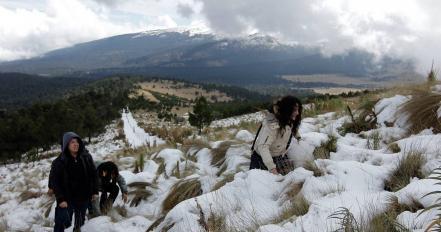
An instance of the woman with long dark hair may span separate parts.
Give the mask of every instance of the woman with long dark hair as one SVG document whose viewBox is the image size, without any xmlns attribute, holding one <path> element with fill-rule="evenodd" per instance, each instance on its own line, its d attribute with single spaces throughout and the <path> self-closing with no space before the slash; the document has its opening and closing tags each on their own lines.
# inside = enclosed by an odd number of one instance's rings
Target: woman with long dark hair
<svg viewBox="0 0 441 232">
<path fill-rule="evenodd" d="M 288 169 L 292 169 L 292 165 L 289 161 L 286 153 L 293 136 L 298 137 L 298 130 L 301 122 L 302 106 L 301 101 L 297 98 L 293 96 L 285 96 L 276 102 L 268 111 L 266 117 L 263 121 L 261 126 L 258 131 L 252 147 L 253 153 L 251 157 L 250 169 L 259 169 L 268 170 L 274 174 L 286 174 Z M 291 167 L 286 167 L 287 165 Z"/>
</svg>

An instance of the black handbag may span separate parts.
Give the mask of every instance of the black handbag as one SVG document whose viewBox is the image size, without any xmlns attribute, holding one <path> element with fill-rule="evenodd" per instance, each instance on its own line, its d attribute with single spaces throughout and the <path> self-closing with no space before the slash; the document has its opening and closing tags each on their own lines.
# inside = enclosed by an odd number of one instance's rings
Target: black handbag
<svg viewBox="0 0 441 232">
<path fill-rule="evenodd" d="M 287 174 L 294 169 L 294 165 L 293 161 L 289 159 L 287 155 L 286 154 L 284 155 L 278 156 L 276 157 L 272 157 L 277 169 L 278 173 L 285 175 Z M 262 123 L 257 132 L 251 148 L 252 152 L 250 166 L 250 170 L 253 169 L 257 169 L 268 170 L 268 169 L 264 163 L 261 156 L 254 150 L 254 146 L 257 139 L 259 133 L 262 127 Z M 288 149 L 291 143 L 292 139 L 292 131 L 289 140 L 287 144 L 286 149 Z"/>
</svg>

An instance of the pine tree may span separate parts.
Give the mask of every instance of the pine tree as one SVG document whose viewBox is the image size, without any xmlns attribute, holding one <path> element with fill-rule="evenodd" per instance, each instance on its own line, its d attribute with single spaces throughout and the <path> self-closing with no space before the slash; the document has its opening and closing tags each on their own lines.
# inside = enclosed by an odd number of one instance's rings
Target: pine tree
<svg viewBox="0 0 441 232">
<path fill-rule="evenodd" d="M 189 121 L 191 125 L 197 127 L 199 131 L 199 135 L 201 133 L 203 128 L 209 125 L 213 119 L 213 115 L 210 107 L 205 97 L 201 97 L 197 98 L 196 101 L 195 105 L 193 108 L 193 113 L 189 113 Z"/>
</svg>

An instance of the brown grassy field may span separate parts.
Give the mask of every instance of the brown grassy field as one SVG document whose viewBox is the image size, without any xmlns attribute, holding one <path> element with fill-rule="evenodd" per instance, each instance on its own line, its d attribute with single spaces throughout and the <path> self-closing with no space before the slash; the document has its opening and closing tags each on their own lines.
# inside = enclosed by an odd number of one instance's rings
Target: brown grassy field
<svg viewBox="0 0 441 232">
<path fill-rule="evenodd" d="M 214 102 L 214 98 L 215 99 L 220 102 L 230 101 L 234 99 L 217 90 L 214 90 L 209 92 L 204 89 L 198 85 L 186 85 L 181 82 L 176 82 L 165 80 L 161 80 L 157 81 L 153 81 L 138 83 L 139 88 L 135 96 L 143 96 L 147 99 L 155 102 L 159 101 L 152 94 L 153 91 L 158 93 L 172 95 L 185 99 L 189 100 L 193 100 L 200 96 L 206 97 L 208 101 Z"/>
</svg>

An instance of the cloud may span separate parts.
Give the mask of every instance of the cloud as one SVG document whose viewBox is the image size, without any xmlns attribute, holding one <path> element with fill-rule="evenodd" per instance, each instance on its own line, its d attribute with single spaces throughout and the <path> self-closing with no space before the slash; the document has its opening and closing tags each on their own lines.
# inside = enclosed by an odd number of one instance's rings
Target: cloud
<svg viewBox="0 0 441 232">
<path fill-rule="evenodd" d="M 165 26 L 165 28 L 173 28 L 178 26 L 176 22 L 168 15 L 158 16 L 158 22 L 159 20 L 160 24 Z"/>
<path fill-rule="evenodd" d="M 97 2 L 95 3 L 102 4 L 108 6 L 116 6 L 123 1 L 119 0 L 90 0 L 95 2 Z"/>
<path fill-rule="evenodd" d="M 6 23 L 0 23 L 0 60 L 10 60 L 20 58 L 26 58 L 34 56 L 46 51 L 71 45 L 77 43 L 126 32 L 132 29 L 126 25 L 117 25 L 107 22 L 104 18 L 85 6 L 81 2 L 74 0 L 65 0 L 61 1 L 53 0 L 49 0 L 44 11 L 38 10 L 14 9 L 10 9 L 0 6 L 0 22 L 8 22 Z"/>
<path fill-rule="evenodd" d="M 320 46 L 325 54 L 340 53 L 352 48 L 357 48 L 366 50 L 380 56 L 385 54 L 416 59 L 421 70 L 427 68 L 433 58 L 441 60 L 441 47 L 436 41 L 441 39 L 441 30 L 437 18 L 437 9 L 441 9 L 441 2 L 433 0 L 372 0 L 368 1 L 360 0 L 311 0 L 307 1 L 295 0 L 280 0 L 276 1 L 256 0 L 244 0 L 240 1 L 230 0 L 219 1 L 215 0 L 197 0 L 202 4 L 201 11 L 211 28 L 218 33 L 229 35 L 247 34 L 251 32 L 258 32 L 273 35 L 284 40 L 296 42 L 300 44 Z"/>
<path fill-rule="evenodd" d="M 190 18 L 194 13 L 194 12 L 193 8 L 190 5 L 186 4 L 179 3 L 177 6 L 177 10 L 178 14 L 179 14 L 184 17 L 186 18 Z"/>
<path fill-rule="evenodd" d="M 15 8 L 0 6 L 0 61 L 4 61 L 37 56 L 54 49 L 70 46 L 74 44 L 89 41 L 114 35 L 141 31 L 151 29 L 175 27 L 178 26 L 171 16 L 159 14 L 150 18 L 138 21 L 122 20 L 115 21 L 111 18 L 116 16 L 116 12 L 108 9 L 93 7 L 80 0 L 47 0 L 41 9 Z"/>
</svg>

